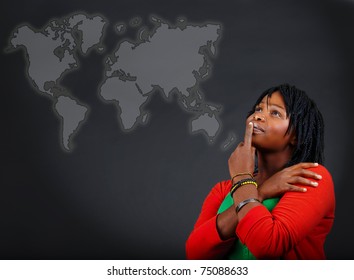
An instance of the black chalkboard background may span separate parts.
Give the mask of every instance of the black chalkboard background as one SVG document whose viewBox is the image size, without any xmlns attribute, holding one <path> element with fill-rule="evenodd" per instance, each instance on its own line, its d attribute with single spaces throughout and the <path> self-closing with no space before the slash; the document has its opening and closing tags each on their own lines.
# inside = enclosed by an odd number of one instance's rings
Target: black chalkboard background
<svg viewBox="0 0 354 280">
<path fill-rule="evenodd" d="M 260 93 L 271 86 L 286 82 L 305 90 L 317 103 L 324 116 L 326 127 L 326 165 L 332 174 L 335 183 L 337 204 L 335 224 L 326 242 L 326 252 L 329 259 L 354 259 L 353 196 L 354 183 L 352 175 L 353 111 L 351 97 L 354 91 L 354 1 L 288 1 L 257 1 L 253 0 L 219 1 L 160 1 L 112 0 L 90 1 L 15 1 L 3 0 L 1 6 L 1 138 L 0 259 L 185 259 L 184 244 L 198 215 L 204 198 L 215 183 L 228 178 L 227 159 L 243 133 L 244 117 Z M 105 55 L 113 51 L 121 38 L 114 33 L 113 23 L 126 22 L 137 16 L 142 19 L 142 24 L 148 25 L 151 14 L 173 23 L 182 16 L 190 23 L 216 22 L 222 24 L 222 35 L 217 48 L 217 57 L 212 59 L 212 71 L 210 77 L 200 85 L 207 100 L 223 107 L 220 116 L 222 129 L 214 144 L 209 144 L 203 134 L 191 135 L 188 130 L 189 115 L 180 108 L 175 98 L 168 102 L 157 92 L 146 106 L 151 115 L 148 125 L 139 127 L 130 133 L 124 133 L 119 127 L 114 106 L 103 103 L 97 96 L 98 88 L 103 76 Z M 60 121 L 54 113 L 50 99 L 37 93 L 26 77 L 26 60 L 23 51 L 5 53 L 9 38 L 18 25 L 27 24 L 39 29 L 46 25 L 50 19 L 59 18 L 81 11 L 90 14 L 101 14 L 109 22 L 103 42 L 106 47 L 106 53 L 91 52 L 87 57 L 79 57 L 81 67 L 67 75 L 61 82 L 80 100 L 92 108 L 88 119 L 74 139 L 75 149 L 71 152 L 64 152 L 59 143 Z M 238 138 L 231 148 L 225 151 L 219 147 L 233 130 Z M 123 37 L 135 39 L 136 31 L 129 28 Z"/>
</svg>

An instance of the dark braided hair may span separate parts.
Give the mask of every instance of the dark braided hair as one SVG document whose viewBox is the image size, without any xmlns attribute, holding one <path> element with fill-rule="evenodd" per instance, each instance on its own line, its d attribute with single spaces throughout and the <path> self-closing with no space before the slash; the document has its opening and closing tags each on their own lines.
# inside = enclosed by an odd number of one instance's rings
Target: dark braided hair
<svg viewBox="0 0 354 280">
<path fill-rule="evenodd" d="M 249 113 L 248 116 L 254 113 L 256 107 L 262 100 L 265 96 L 270 97 L 274 92 L 279 91 L 283 98 L 286 108 L 287 117 L 289 118 L 289 126 L 286 134 L 295 131 L 297 143 L 290 160 L 285 166 L 290 166 L 302 162 L 316 162 L 322 164 L 324 160 L 324 124 L 322 115 L 313 100 L 309 98 L 306 92 L 288 84 L 283 84 L 272 88 L 271 88 L 262 93 Z"/>
</svg>

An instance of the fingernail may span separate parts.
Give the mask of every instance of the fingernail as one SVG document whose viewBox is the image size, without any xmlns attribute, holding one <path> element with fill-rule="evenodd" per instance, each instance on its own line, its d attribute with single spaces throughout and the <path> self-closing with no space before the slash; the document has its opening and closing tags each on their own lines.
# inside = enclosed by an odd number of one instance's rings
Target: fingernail
<svg viewBox="0 0 354 280">
<path fill-rule="evenodd" d="M 321 179 L 322 179 L 322 176 L 321 175 L 317 175 L 316 178 Z"/>
<path fill-rule="evenodd" d="M 318 183 L 316 182 L 312 182 L 310 183 L 314 186 L 318 186 Z"/>
<path fill-rule="evenodd" d="M 315 166 L 318 166 L 318 163 L 314 163 Z"/>
<path fill-rule="evenodd" d="M 308 190 L 305 188 L 303 188 L 302 191 L 305 192 Z"/>
<path fill-rule="evenodd" d="M 252 126 L 254 124 L 251 122 L 249 122 L 249 125 Z"/>
</svg>

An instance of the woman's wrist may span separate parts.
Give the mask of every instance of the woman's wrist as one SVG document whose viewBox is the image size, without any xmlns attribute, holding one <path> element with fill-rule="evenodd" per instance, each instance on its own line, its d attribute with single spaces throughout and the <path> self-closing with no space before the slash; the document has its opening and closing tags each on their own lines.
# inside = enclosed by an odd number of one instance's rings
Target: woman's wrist
<svg viewBox="0 0 354 280">
<path fill-rule="evenodd" d="M 262 203 L 264 200 L 265 199 L 262 191 L 262 188 L 258 188 L 258 200 Z"/>
<path fill-rule="evenodd" d="M 245 173 L 240 173 L 238 174 L 237 174 L 231 178 L 232 185 L 233 185 L 237 182 L 241 180 L 248 179 L 253 179 L 253 177 L 250 173 L 244 174 Z"/>
</svg>

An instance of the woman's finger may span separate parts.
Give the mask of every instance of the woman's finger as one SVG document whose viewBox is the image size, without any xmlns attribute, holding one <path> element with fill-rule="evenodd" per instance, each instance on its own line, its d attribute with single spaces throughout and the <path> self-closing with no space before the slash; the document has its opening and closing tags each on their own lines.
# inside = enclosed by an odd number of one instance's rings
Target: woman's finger
<svg viewBox="0 0 354 280">
<path fill-rule="evenodd" d="M 291 179 L 288 183 L 295 185 L 302 185 L 307 186 L 316 187 L 318 186 L 318 182 L 314 181 L 311 180 L 300 176 L 295 176 L 291 178 Z"/>
<path fill-rule="evenodd" d="M 288 191 L 295 192 L 306 192 L 307 190 L 307 188 L 305 187 L 299 187 L 294 185 L 288 184 L 289 189 L 288 190 Z"/>
<path fill-rule="evenodd" d="M 293 170 L 300 168 L 306 169 L 309 168 L 317 167 L 318 165 L 318 163 L 308 162 L 302 162 L 297 164 L 296 164 L 290 167 Z"/>
<path fill-rule="evenodd" d="M 244 145 L 248 147 L 251 147 L 252 145 L 252 141 L 253 127 L 253 123 L 251 122 L 249 122 L 246 127 L 244 139 Z"/>
<path fill-rule="evenodd" d="M 317 173 L 307 169 L 299 169 L 294 172 L 294 175 L 300 176 L 304 177 L 318 180 L 322 179 L 322 177 L 319 173 L 318 175 Z"/>
</svg>

